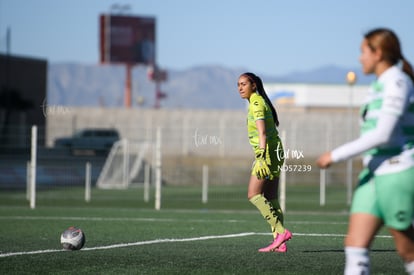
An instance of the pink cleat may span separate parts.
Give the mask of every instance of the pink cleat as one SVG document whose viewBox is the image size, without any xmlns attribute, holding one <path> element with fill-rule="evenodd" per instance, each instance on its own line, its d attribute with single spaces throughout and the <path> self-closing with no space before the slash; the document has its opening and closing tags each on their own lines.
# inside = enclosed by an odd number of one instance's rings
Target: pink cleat
<svg viewBox="0 0 414 275">
<path fill-rule="evenodd" d="M 278 234 L 277 236 L 271 244 L 266 247 L 262 248 L 257 251 L 262 252 L 269 252 L 278 250 L 276 251 L 278 252 L 286 252 L 287 250 L 287 248 L 285 244 L 284 248 L 279 246 L 283 244 L 287 241 L 291 239 L 292 235 L 292 234 L 289 230 L 285 229 L 285 232 L 281 234 Z M 279 251 L 279 247 L 280 247 L 280 249 Z M 281 251 L 284 250 L 286 251 Z"/>
<path fill-rule="evenodd" d="M 279 247 L 273 250 L 273 252 L 286 253 L 287 251 L 287 247 L 286 243 L 282 243 Z"/>
<path fill-rule="evenodd" d="M 287 229 L 285 229 L 285 232 L 281 234 L 278 234 L 274 242 L 275 247 L 279 247 L 282 244 L 288 241 L 292 238 L 292 233 Z"/>
</svg>

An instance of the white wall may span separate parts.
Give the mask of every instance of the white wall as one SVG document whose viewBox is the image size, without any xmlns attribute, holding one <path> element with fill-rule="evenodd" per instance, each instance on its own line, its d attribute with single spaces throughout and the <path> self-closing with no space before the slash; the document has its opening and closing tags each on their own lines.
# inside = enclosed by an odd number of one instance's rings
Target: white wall
<svg viewBox="0 0 414 275">
<path fill-rule="evenodd" d="M 352 101 L 352 107 L 358 107 L 363 103 L 368 90 L 368 86 L 357 85 L 352 87 L 347 85 L 333 85 L 311 84 L 279 84 L 265 83 L 264 87 L 269 97 L 278 105 L 289 103 L 290 104 L 297 107 L 348 107 Z"/>
</svg>

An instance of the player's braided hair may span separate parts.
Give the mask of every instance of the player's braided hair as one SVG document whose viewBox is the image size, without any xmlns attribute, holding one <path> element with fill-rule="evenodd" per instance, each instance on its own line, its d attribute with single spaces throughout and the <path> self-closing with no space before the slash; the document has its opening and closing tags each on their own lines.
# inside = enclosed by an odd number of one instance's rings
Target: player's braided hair
<svg viewBox="0 0 414 275">
<path fill-rule="evenodd" d="M 264 89 L 262 80 L 261 79 L 261 78 L 254 74 L 250 72 L 247 72 L 242 75 L 246 76 L 250 81 L 250 82 L 255 84 L 256 86 L 257 91 L 264 99 L 267 105 L 268 105 L 272 112 L 273 119 L 275 123 L 276 126 L 279 126 L 279 122 L 277 113 L 271 101 L 268 97 Z"/>
<path fill-rule="evenodd" d="M 414 83 L 414 73 L 413 69 L 411 65 L 404 57 L 402 53 L 399 40 L 396 34 L 392 30 L 384 28 L 378 28 L 370 31 L 364 35 L 369 47 L 372 51 L 376 51 L 378 49 L 382 49 L 383 57 L 389 64 L 394 65 L 401 61 L 403 66 L 402 65 L 402 69 L 411 79 Z"/>
</svg>

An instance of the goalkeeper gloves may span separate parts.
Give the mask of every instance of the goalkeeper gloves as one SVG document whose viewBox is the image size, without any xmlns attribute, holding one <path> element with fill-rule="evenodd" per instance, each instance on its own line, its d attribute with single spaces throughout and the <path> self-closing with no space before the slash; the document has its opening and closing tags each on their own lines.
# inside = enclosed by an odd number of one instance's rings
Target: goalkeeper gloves
<svg viewBox="0 0 414 275">
<path fill-rule="evenodd" d="M 265 149 L 258 149 L 255 151 L 256 157 L 256 159 L 254 163 L 253 170 L 254 174 L 256 175 L 258 179 L 271 179 L 271 173 L 269 168 L 266 162 L 266 154 Z"/>
</svg>

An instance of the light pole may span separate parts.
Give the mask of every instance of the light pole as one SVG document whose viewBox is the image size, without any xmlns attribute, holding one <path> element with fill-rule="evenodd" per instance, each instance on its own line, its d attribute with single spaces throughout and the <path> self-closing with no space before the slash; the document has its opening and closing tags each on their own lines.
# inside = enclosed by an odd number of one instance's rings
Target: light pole
<svg viewBox="0 0 414 275">
<path fill-rule="evenodd" d="M 349 85 L 349 96 L 348 117 L 348 140 L 351 140 L 353 137 L 353 103 L 353 86 L 356 82 L 357 78 L 355 72 L 351 71 L 349 71 L 346 76 L 346 80 L 348 85 Z M 346 182 L 347 188 L 347 204 L 349 205 L 351 204 L 352 196 L 352 192 L 353 170 L 353 162 L 350 158 L 347 162 L 347 178 L 346 176 L 347 184 Z"/>
<path fill-rule="evenodd" d="M 167 95 L 161 91 L 160 87 L 161 83 L 166 81 L 167 79 L 167 71 L 165 70 L 160 69 L 157 65 L 154 65 L 149 67 L 147 74 L 148 75 L 148 79 L 155 82 L 156 89 L 155 93 L 156 93 L 154 108 L 158 109 L 159 107 L 160 109 L 160 100 L 166 97 Z"/>
</svg>

